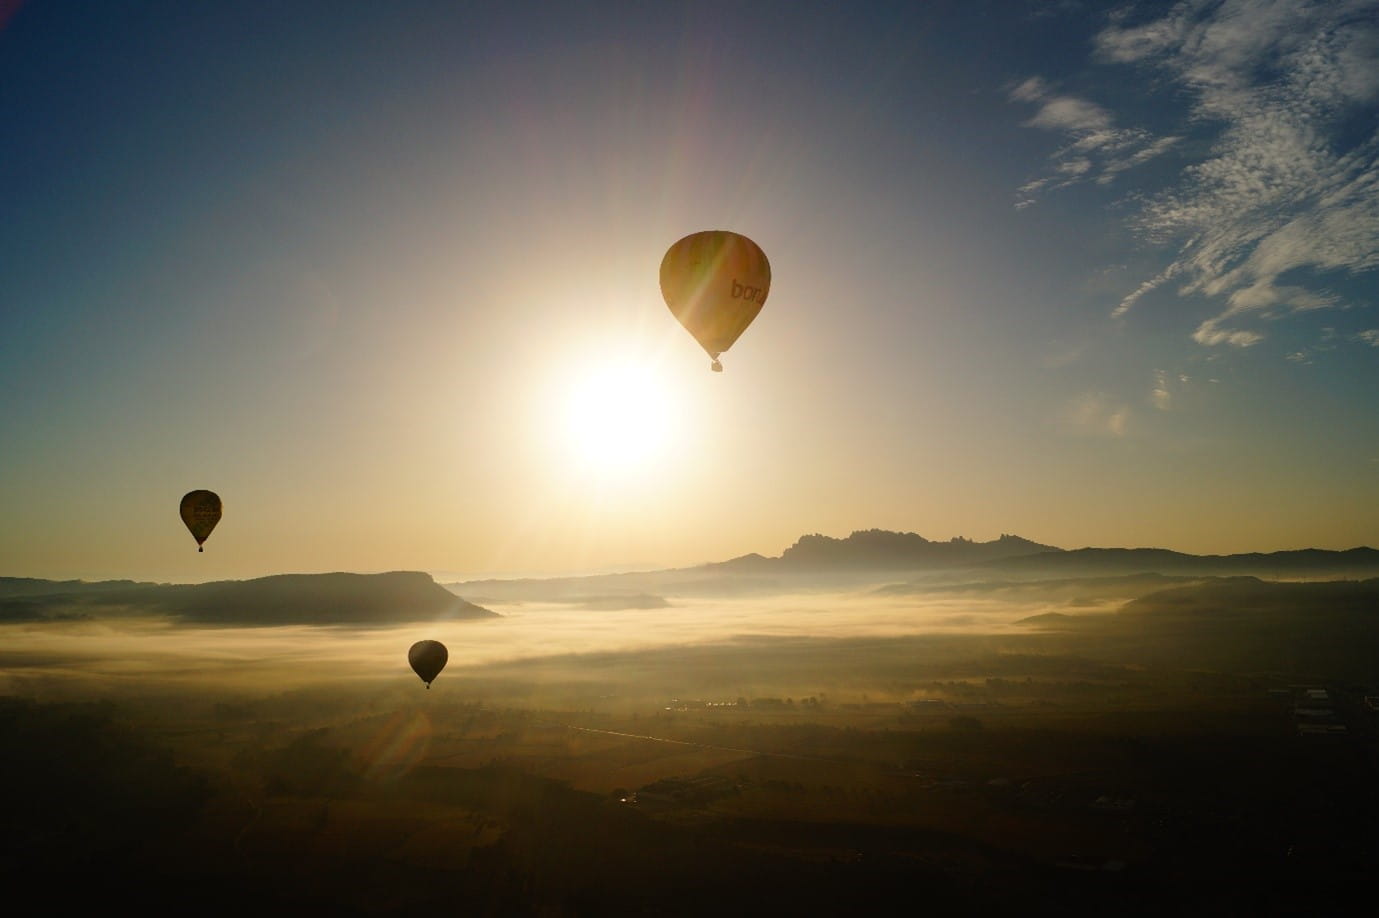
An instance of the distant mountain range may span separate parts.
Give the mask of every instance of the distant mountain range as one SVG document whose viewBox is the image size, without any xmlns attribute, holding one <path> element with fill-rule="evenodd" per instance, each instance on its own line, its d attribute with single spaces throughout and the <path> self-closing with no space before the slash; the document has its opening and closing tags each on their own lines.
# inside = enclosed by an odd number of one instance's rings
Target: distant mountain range
<svg viewBox="0 0 1379 918">
<path fill-rule="evenodd" d="M 915 533 L 872 529 L 855 532 L 843 539 L 816 534 L 802 536 L 776 560 L 778 566 L 798 569 L 845 568 L 902 570 L 912 568 L 970 566 L 1012 558 L 1062 551 L 1058 548 L 1037 543 L 1018 536 L 1004 534 L 994 541 L 978 542 L 959 537 L 946 541 L 931 541 Z"/>
<path fill-rule="evenodd" d="M 0 578 L 0 622 L 62 620 L 125 615 L 166 615 L 188 622 L 217 625 L 345 624 L 360 625 L 486 618 L 497 614 L 469 602 L 436 584 L 429 574 L 418 572 L 393 572 L 373 575 L 345 573 L 279 575 L 243 581 L 222 581 L 193 585 L 138 583 L 131 581 L 50 581 L 27 578 Z"/>
<path fill-rule="evenodd" d="M 143 583 L 127 580 L 92 582 L 0 577 L 0 622 L 52 620 L 155 613 L 197 623 L 231 625 L 312 624 L 374 624 L 486 618 L 497 614 L 459 596 L 485 601 L 540 601 L 570 603 L 588 612 L 659 608 L 668 605 L 665 597 L 723 596 L 890 583 L 897 589 L 934 587 L 940 583 L 1022 582 L 1159 575 L 1174 577 L 1254 576 L 1262 579 L 1329 580 L 1379 578 L 1379 551 L 1365 546 L 1344 551 L 1310 550 L 1202 556 L 1149 548 L 1085 548 L 1068 551 L 1009 534 L 985 543 L 961 538 L 933 542 L 914 533 L 872 529 L 837 538 L 816 534 L 802 536 L 777 558 L 751 554 L 720 562 L 670 570 L 532 580 L 484 580 L 439 585 L 426 573 L 281 575 L 248 580 L 186 585 Z"/>
<path fill-rule="evenodd" d="M 871 529 L 838 538 L 815 534 L 802 536 L 777 558 L 753 553 L 725 561 L 669 570 L 530 580 L 494 579 L 445 584 L 452 590 L 492 601 L 517 600 L 572 602 L 631 593 L 690 596 L 772 592 L 804 586 L 830 586 L 881 580 L 939 576 L 981 580 L 1021 581 L 1159 575 L 1197 577 L 1250 575 L 1266 579 L 1360 579 L 1379 576 L 1379 551 L 1365 547 L 1341 551 L 1313 549 L 1267 553 L 1198 556 L 1163 549 L 1085 548 L 1070 551 L 1009 534 L 985 543 L 959 538 L 934 542 L 914 533 Z"/>
<path fill-rule="evenodd" d="M 1084 548 L 1068 551 L 1009 534 L 985 543 L 959 538 L 941 542 L 929 541 L 918 534 L 875 530 L 857 531 L 842 539 L 815 534 L 802 536 L 778 558 L 749 555 L 705 568 L 779 572 L 787 570 L 816 571 L 842 569 L 896 571 L 966 568 L 1000 572 L 1004 575 L 1032 574 L 1040 576 L 1117 576 L 1152 573 L 1172 575 L 1217 576 L 1309 577 L 1372 576 L 1379 573 L 1379 550 L 1363 547 L 1340 551 L 1313 549 L 1226 555 L 1195 555 L 1154 548 Z"/>
</svg>

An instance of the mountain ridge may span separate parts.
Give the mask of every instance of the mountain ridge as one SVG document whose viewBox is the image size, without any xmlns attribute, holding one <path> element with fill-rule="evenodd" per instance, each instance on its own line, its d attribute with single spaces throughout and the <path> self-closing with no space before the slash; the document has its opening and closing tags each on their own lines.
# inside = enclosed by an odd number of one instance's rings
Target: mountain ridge
<svg viewBox="0 0 1379 918">
<path fill-rule="evenodd" d="M 1021 580 L 1079 577 L 1118 577 L 1148 574 L 1179 576 L 1244 576 L 1333 579 L 1379 577 L 1379 550 L 1364 546 L 1339 551 L 1313 548 L 1220 555 L 1196 555 L 1159 548 L 1083 548 L 1068 550 L 1008 534 L 984 543 L 960 537 L 938 542 L 913 533 L 869 528 L 840 538 L 815 533 L 803 535 L 776 557 L 753 553 L 683 568 L 550 578 L 494 578 L 441 584 L 422 572 L 291 574 L 193 584 L 162 584 L 124 580 L 85 582 L 0 576 L 0 621 L 34 620 L 57 615 L 80 617 L 94 607 L 153 606 L 165 614 L 203 623 L 358 623 L 403 621 L 407 616 L 481 618 L 497 614 L 458 596 L 462 593 L 495 601 L 521 593 L 525 598 L 590 603 L 595 607 L 624 604 L 630 594 L 645 608 L 665 604 L 659 593 L 684 596 L 758 593 L 797 586 L 854 583 L 886 577 L 973 575 Z"/>
<path fill-rule="evenodd" d="M 1309 549 L 1229 555 L 1195 555 L 1158 548 L 1085 548 L 1068 550 L 1009 534 L 985 543 L 959 537 L 934 542 L 915 533 L 874 529 L 855 531 L 844 539 L 815 534 L 803 535 L 776 557 L 753 553 L 690 567 L 605 574 L 540 578 L 491 578 L 442 584 L 448 589 L 496 602 L 517 599 L 578 603 L 590 597 L 623 592 L 691 596 L 725 596 L 776 591 L 795 587 L 838 586 L 885 578 L 973 576 L 1025 581 L 1048 579 L 1122 577 L 1153 574 L 1190 577 L 1252 575 L 1277 579 L 1282 576 L 1325 579 L 1379 577 L 1379 551 L 1365 546 L 1345 550 Z"/>
<path fill-rule="evenodd" d="M 162 584 L 127 581 L 43 581 L 33 578 L 0 578 L 0 622 L 58 620 L 122 614 L 162 614 L 191 623 L 215 625 L 360 625 L 498 617 L 496 613 L 470 602 L 436 583 L 429 573 L 410 571 L 396 571 L 377 574 L 332 573 L 316 574 L 281 574 L 245 580 L 212 581 L 200 584 Z M 24 592 L 6 592 L 7 586 Z"/>
</svg>

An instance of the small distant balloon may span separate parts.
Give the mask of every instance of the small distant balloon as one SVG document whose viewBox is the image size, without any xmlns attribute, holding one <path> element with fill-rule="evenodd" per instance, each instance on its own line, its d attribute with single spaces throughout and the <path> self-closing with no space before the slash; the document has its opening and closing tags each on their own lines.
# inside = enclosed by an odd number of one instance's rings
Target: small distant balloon
<svg viewBox="0 0 1379 918">
<path fill-rule="evenodd" d="M 181 499 L 180 512 L 182 520 L 197 542 L 199 552 L 205 550 L 202 546 L 220 520 L 222 513 L 222 502 L 217 494 L 208 490 L 195 490 L 188 493 Z"/>
<path fill-rule="evenodd" d="M 412 645 L 408 653 L 408 660 L 411 667 L 426 684 L 428 691 L 431 682 L 437 677 L 448 661 L 448 650 L 442 643 L 432 640 L 421 640 Z"/>
<path fill-rule="evenodd" d="M 667 250 L 660 267 L 660 284 L 664 299 L 675 317 L 713 359 L 711 367 L 716 373 L 723 369 L 717 357 L 734 343 L 762 309 L 770 287 L 771 275 L 769 262 L 761 247 L 745 236 L 722 229 L 694 233 L 679 240 Z"/>
</svg>

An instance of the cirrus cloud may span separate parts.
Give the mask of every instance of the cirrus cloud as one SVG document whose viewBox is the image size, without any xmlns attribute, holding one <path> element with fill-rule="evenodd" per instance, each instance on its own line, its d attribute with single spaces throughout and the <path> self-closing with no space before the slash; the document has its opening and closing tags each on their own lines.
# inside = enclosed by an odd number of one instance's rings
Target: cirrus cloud
<svg viewBox="0 0 1379 918">
<path fill-rule="evenodd" d="M 1011 101 L 1037 104 L 1039 109 L 1024 125 L 1067 134 L 1067 143 L 1052 154 L 1053 164 L 1048 173 L 1021 186 L 1015 208 L 1022 209 L 1035 203 L 1038 193 L 1063 188 L 1085 181 L 1108 184 L 1119 174 L 1156 156 L 1170 148 L 1180 138 L 1172 137 L 1156 138 L 1143 129 L 1118 127 L 1110 111 L 1088 100 L 1058 92 L 1042 78 L 1032 77 L 1009 89 Z"/>
<path fill-rule="evenodd" d="M 1185 0 L 1161 15 L 1131 25 L 1123 10 L 1094 39 L 1094 56 L 1099 62 L 1151 69 L 1189 102 L 1184 121 L 1206 153 L 1185 166 L 1169 187 L 1131 198 L 1131 226 L 1148 242 L 1175 247 L 1169 265 L 1124 296 L 1111 315 L 1121 317 L 1150 292 L 1174 280 L 1180 294 L 1225 302 L 1218 313 L 1201 321 L 1191 335 L 1199 345 L 1247 347 L 1264 339 L 1263 323 L 1305 311 L 1341 308 L 1351 304 L 1322 283 L 1326 271 L 1353 276 L 1379 267 L 1379 136 L 1374 107 L 1379 98 L 1379 0 L 1303 3 L 1292 0 Z M 1178 138 L 1155 138 L 1135 129 L 1116 129 L 1114 113 L 1090 101 L 1059 95 L 1037 76 L 1010 91 L 1010 99 L 1043 106 L 1027 126 L 1064 131 L 1071 143 L 1053 155 L 1059 163 L 1051 174 L 1022 186 L 1016 207 L 1028 206 L 1038 194 L 1088 178 L 1102 183 L 1176 144 Z M 1060 171 L 1075 146 L 1088 142 L 1105 154 L 1113 135 L 1121 139 L 1116 157 L 1074 174 Z"/>
</svg>

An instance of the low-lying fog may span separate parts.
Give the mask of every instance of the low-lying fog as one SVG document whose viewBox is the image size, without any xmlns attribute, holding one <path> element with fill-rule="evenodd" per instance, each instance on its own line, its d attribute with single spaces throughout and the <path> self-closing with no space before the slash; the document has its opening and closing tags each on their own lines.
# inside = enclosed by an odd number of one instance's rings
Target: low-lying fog
<svg viewBox="0 0 1379 918">
<path fill-rule="evenodd" d="M 411 643 L 426 638 L 443 641 L 449 649 L 449 664 L 435 686 L 556 657 L 567 675 L 581 660 L 633 652 L 691 650 L 702 660 L 709 646 L 720 646 L 726 658 L 747 647 L 759 650 L 781 643 L 874 639 L 920 635 L 999 635 L 1025 632 L 1018 620 L 1048 611 L 1084 613 L 1116 608 L 1124 598 L 1029 597 L 1027 590 L 1011 595 L 957 591 L 917 594 L 868 591 L 847 593 L 799 593 L 750 598 L 676 599 L 658 608 L 590 609 L 579 603 L 485 602 L 501 618 L 392 627 L 208 627 L 183 625 L 152 617 L 13 624 L 0 627 L 0 693 L 49 696 L 162 692 L 191 686 L 268 693 L 343 681 L 416 681 L 405 660 Z"/>
</svg>

